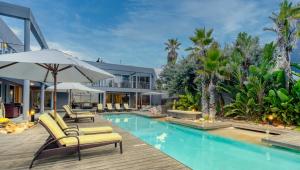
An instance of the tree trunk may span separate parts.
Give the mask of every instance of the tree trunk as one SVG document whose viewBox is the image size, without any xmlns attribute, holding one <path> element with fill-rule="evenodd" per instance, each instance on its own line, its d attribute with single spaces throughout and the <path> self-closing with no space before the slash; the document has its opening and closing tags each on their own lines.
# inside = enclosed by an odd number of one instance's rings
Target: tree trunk
<svg viewBox="0 0 300 170">
<path fill-rule="evenodd" d="M 216 102 L 215 98 L 216 94 L 216 87 L 214 83 L 212 78 L 211 78 L 208 90 L 209 90 L 209 116 L 211 120 L 214 120 L 215 119 L 216 111 Z"/>
<path fill-rule="evenodd" d="M 285 87 L 288 91 L 289 89 L 289 82 L 291 78 L 292 75 L 291 74 L 290 57 L 290 53 L 288 49 L 287 50 L 287 45 L 286 45 L 284 40 L 283 35 L 279 35 L 278 44 L 279 50 L 279 54 L 277 58 L 276 59 L 276 64 L 275 68 L 278 69 L 284 70 L 285 76 Z"/>
<path fill-rule="evenodd" d="M 207 89 L 205 81 L 203 75 L 202 77 L 201 88 L 202 92 L 201 99 L 202 111 L 203 117 L 205 117 L 209 115 L 209 111 L 207 97 Z"/>
</svg>

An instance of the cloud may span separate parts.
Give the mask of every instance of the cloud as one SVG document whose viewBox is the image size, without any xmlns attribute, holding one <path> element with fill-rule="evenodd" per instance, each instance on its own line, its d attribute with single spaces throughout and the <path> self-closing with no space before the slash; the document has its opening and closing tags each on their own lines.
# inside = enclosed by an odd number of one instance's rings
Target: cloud
<svg viewBox="0 0 300 170">
<path fill-rule="evenodd" d="M 14 27 L 10 27 L 10 28 L 16 36 L 21 37 L 23 37 L 23 32 L 20 28 Z"/>
<path fill-rule="evenodd" d="M 254 0 L 250 1 L 244 0 L 166 0 L 155 0 L 151 1 L 145 0 L 129 0 L 116 3 L 111 0 L 108 4 L 104 1 L 86 2 L 80 2 L 80 7 L 73 1 L 64 1 L 61 3 L 54 3 L 51 1 L 45 1 L 38 3 L 31 1 L 21 1 L 23 5 L 31 7 L 33 11 L 40 26 L 50 47 L 55 48 L 87 60 L 95 60 L 99 57 L 103 58 L 105 62 L 120 63 L 134 65 L 149 67 L 159 67 L 166 63 L 166 57 L 167 53 L 164 50 L 164 43 L 170 38 L 178 38 L 182 45 L 179 56 L 185 56 L 186 52 L 184 49 L 192 45 L 189 39 L 193 34 L 195 28 L 204 27 L 214 29 L 214 36 L 221 44 L 233 42 L 239 32 L 244 31 L 261 38 L 262 43 L 268 42 L 275 39 L 275 35 L 271 33 L 263 31 L 263 27 L 271 26 L 268 17 L 272 11 L 276 11 L 281 0 Z M 32 49 L 37 49 L 35 43 L 32 43 Z M 55 13 L 49 9 L 56 9 Z"/>
<path fill-rule="evenodd" d="M 48 45 L 50 49 L 56 49 L 71 55 L 75 57 L 77 57 L 81 59 L 88 59 L 84 54 L 78 51 L 77 51 L 65 46 L 65 45 L 62 44 L 57 42 L 48 42 Z"/>
</svg>

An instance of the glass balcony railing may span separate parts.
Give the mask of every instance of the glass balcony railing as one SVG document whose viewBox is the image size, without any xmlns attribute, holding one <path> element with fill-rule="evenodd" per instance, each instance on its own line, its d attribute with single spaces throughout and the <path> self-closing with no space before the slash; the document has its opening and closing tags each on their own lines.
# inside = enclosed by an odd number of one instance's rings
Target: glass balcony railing
<svg viewBox="0 0 300 170">
<path fill-rule="evenodd" d="M 148 82 L 141 82 L 137 83 L 137 87 L 134 83 L 136 82 L 128 81 L 117 82 L 109 81 L 111 82 L 101 83 L 93 84 L 94 87 L 104 87 L 121 88 L 131 88 L 146 89 L 150 89 L 150 83 Z"/>
</svg>

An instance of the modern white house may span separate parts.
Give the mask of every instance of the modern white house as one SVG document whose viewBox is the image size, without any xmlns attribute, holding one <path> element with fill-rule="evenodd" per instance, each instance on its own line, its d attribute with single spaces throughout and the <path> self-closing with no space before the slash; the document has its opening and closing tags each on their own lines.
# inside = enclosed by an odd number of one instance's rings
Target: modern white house
<svg viewBox="0 0 300 170">
<path fill-rule="evenodd" d="M 153 105 L 161 105 L 161 95 L 143 95 L 150 92 L 155 92 L 157 88 L 156 83 L 158 76 L 153 68 L 139 67 L 127 65 L 113 64 L 101 62 L 89 62 L 89 63 L 106 71 L 114 75 L 116 77 L 114 78 L 100 81 L 92 85 L 95 88 L 105 91 L 106 92 L 100 95 L 100 102 L 104 103 L 129 103 L 130 107 L 139 108 L 143 105 L 150 105 L 150 103 Z"/>
<path fill-rule="evenodd" d="M 138 108 L 142 105 L 150 105 L 148 104 L 159 105 L 161 102 L 161 96 L 157 95 L 150 96 L 142 94 L 146 93 L 156 91 L 156 81 L 158 76 L 153 68 L 138 67 L 134 66 L 107 63 L 103 62 L 95 62 L 87 61 L 88 63 L 100 68 L 114 75 L 116 77 L 111 79 L 100 81 L 96 83 L 88 85 L 94 88 L 104 91 L 104 93 L 98 94 L 78 94 L 74 93 L 72 96 L 73 103 L 88 103 L 92 104 L 103 103 L 104 105 L 107 103 L 129 103 L 130 107 Z M 0 54 L 15 53 L 27 51 L 30 51 L 30 42 L 31 38 L 35 38 L 41 49 L 48 49 L 47 43 L 34 17 L 32 12 L 29 8 L 4 2 L 0 2 Z M 22 113 L 25 120 L 30 109 L 36 109 L 36 112 L 42 112 L 46 109 L 52 109 L 52 93 L 48 91 L 44 91 L 47 85 L 41 82 L 37 82 L 26 80 L 15 79 L 4 77 L 0 77 L 0 96 L 8 111 L 8 115 L 11 117 L 15 117 L 20 116 Z M 22 41 L 18 38 L 8 25 L 1 19 L 1 16 L 9 17 L 24 22 L 24 40 Z M 61 92 L 57 94 L 57 106 L 59 109 L 63 105 L 68 103 L 68 92 Z"/>
<path fill-rule="evenodd" d="M 24 38 L 23 42 L 19 39 L 0 17 L 0 54 L 21 52 L 26 51 L 30 51 L 30 47 L 31 33 L 42 49 L 47 49 L 48 46 L 42 33 L 36 21 L 30 8 L 25 7 L 4 2 L 0 2 L 0 16 L 10 17 L 24 23 Z M 44 83 L 31 82 L 28 80 L 19 80 L 1 77 L 0 80 L 0 88 L 1 86 L 0 95 L 2 100 L 6 105 L 8 112 L 9 116 L 13 117 L 17 116 L 21 113 L 23 113 L 24 120 L 25 118 L 26 120 L 30 109 L 34 104 L 33 98 L 37 95 L 36 91 L 42 91 L 39 96 L 35 100 L 39 99 L 40 110 L 43 111 L 44 109 Z"/>
</svg>

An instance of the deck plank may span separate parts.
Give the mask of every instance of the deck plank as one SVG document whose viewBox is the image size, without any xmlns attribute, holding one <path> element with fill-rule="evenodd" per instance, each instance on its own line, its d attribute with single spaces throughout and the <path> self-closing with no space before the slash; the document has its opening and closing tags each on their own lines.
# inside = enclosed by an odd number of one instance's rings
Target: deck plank
<svg viewBox="0 0 300 170">
<path fill-rule="evenodd" d="M 134 170 L 141 169 L 190 169 L 181 163 L 142 141 L 125 131 L 100 118 L 102 116 L 96 116 L 95 123 L 87 122 L 77 124 L 81 127 L 96 126 L 103 126 L 108 125 L 113 127 L 115 131 L 121 134 L 123 138 L 123 154 L 119 154 L 119 148 L 115 149 L 113 145 L 94 148 L 82 151 L 82 160 L 78 161 L 76 155 L 60 155 L 53 157 L 36 161 L 34 165 L 33 169 L 54 169 L 58 170 L 67 169 L 118 169 L 130 169 Z M 33 157 L 33 155 L 42 144 L 48 136 L 46 131 L 42 126 L 38 125 L 37 126 L 25 131 L 21 134 L 5 135 L 0 135 L 0 159 L 1 169 L 12 169 L 14 170 L 27 169 Z"/>
</svg>

